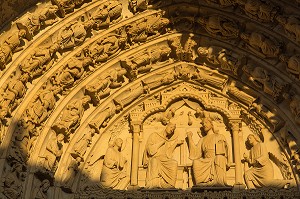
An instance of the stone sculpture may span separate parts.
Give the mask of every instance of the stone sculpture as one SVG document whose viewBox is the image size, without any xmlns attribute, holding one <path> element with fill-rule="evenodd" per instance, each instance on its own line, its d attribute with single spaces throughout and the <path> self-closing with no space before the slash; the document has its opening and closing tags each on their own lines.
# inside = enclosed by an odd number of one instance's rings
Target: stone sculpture
<svg viewBox="0 0 300 199">
<path fill-rule="evenodd" d="M 52 135 L 51 139 L 49 139 L 48 144 L 47 144 L 45 153 L 41 156 L 40 157 L 41 161 L 40 163 L 42 167 L 41 168 L 45 169 L 46 173 L 48 173 L 51 177 L 54 174 L 57 168 L 59 160 L 63 153 L 63 145 L 65 137 L 63 134 L 59 134 L 56 136 L 57 135 Z"/>
<path fill-rule="evenodd" d="M 258 20 L 262 22 L 271 22 L 273 21 L 275 16 L 277 15 L 279 11 L 279 7 L 272 3 L 261 0 L 236 0 L 237 4 L 242 8 L 249 17 L 255 19 L 253 20 Z"/>
<path fill-rule="evenodd" d="M 175 53 L 177 59 L 183 61 L 191 62 L 194 61 L 194 48 L 197 44 L 197 43 L 193 38 L 192 36 L 189 36 L 184 44 L 182 44 L 182 41 L 181 37 L 177 37 L 169 39 L 169 43 L 171 48 L 172 48 Z"/>
<path fill-rule="evenodd" d="M 279 58 L 282 62 L 286 63 L 286 70 L 295 77 L 299 80 L 300 78 L 300 55 L 298 54 L 292 55 L 290 56 L 286 54 L 281 54 L 279 57 Z"/>
<path fill-rule="evenodd" d="M 102 28 L 108 27 L 113 21 L 118 19 L 121 17 L 122 13 L 122 5 L 119 1 L 115 0 L 111 0 L 113 1 L 106 2 L 97 7 L 97 9 L 92 13 L 90 19 L 88 20 L 91 20 L 93 24 L 93 29 L 98 30 Z"/>
<path fill-rule="evenodd" d="M 29 13 L 25 16 L 16 22 L 19 29 L 23 29 L 26 30 L 26 36 L 28 40 L 31 40 L 33 37 L 35 35 L 43 28 L 51 25 L 58 21 L 56 13 L 58 10 L 58 6 L 49 4 L 46 4 L 46 5 L 32 13 Z"/>
<path fill-rule="evenodd" d="M 36 125 L 40 125 L 47 119 L 50 109 L 51 111 L 54 107 L 56 102 L 56 98 L 55 97 L 58 93 L 60 90 L 60 88 L 51 87 L 53 88 L 46 88 L 42 90 L 39 94 L 35 95 L 35 96 L 29 104 L 27 109 L 26 109 L 24 117 L 26 121 Z"/>
<path fill-rule="evenodd" d="M 67 167 L 67 169 L 64 173 L 62 177 L 62 183 L 61 183 L 63 190 L 67 191 L 68 192 L 73 192 L 75 191 L 73 187 L 72 186 L 75 180 L 77 174 L 79 170 L 79 167 L 82 161 L 83 160 L 79 157 L 75 158 L 71 158 L 71 161 Z"/>
<path fill-rule="evenodd" d="M 86 22 L 76 21 L 72 21 L 60 29 L 60 30 L 57 36 L 55 43 L 57 43 L 62 50 L 67 49 L 73 48 L 80 45 L 84 42 L 87 35 L 87 31 L 91 29 L 92 24 L 90 21 Z"/>
<path fill-rule="evenodd" d="M 211 46 L 209 47 L 198 47 L 197 51 L 199 55 L 199 56 L 206 57 L 206 60 L 211 64 L 218 66 L 223 70 L 233 72 L 233 74 L 238 75 L 239 73 L 239 68 L 245 64 L 246 64 L 246 58 L 243 56 L 239 56 L 228 50 L 222 47 L 216 46 Z"/>
<path fill-rule="evenodd" d="M 2 70 L 4 69 L 6 64 L 12 60 L 13 53 L 17 52 L 23 49 L 21 46 L 22 39 L 25 37 L 26 33 L 26 31 L 22 29 L 11 33 L 4 41 L 0 43 L 0 70 Z"/>
<path fill-rule="evenodd" d="M 270 110 L 273 110 L 269 108 L 265 105 L 258 103 L 254 102 L 249 108 L 251 109 L 249 110 L 253 109 L 266 120 L 269 124 L 271 128 L 269 128 L 273 131 L 271 132 L 275 132 L 281 128 L 285 123 L 283 119 L 279 116 L 277 115 L 279 114 L 274 113 Z"/>
<path fill-rule="evenodd" d="M 44 179 L 41 183 L 40 186 L 35 189 L 33 194 L 33 198 L 36 199 L 46 199 L 50 198 L 48 196 L 48 191 L 51 186 L 50 181 L 48 179 Z"/>
<path fill-rule="evenodd" d="M 151 134 L 148 139 L 145 148 L 143 159 L 143 164 L 144 168 L 147 168 L 146 179 L 146 188 L 174 188 L 177 177 L 177 168 L 178 164 L 176 160 L 172 159 L 172 155 L 176 147 L 180 146 L 183 142 L 182 140 L 178 140 L 176 135 L 174 135 L 176 127 L 176 125 L 172 123 L 168 123 L 164 131 L 159 133 L 156 132 Z"/>
<path fill-rule="evenodd" d="M 119 189 L 123 190 L 124 189 L 128 186 L 130 179 L 126 172 L 126 166 L 127 160 L 122 156 L 121 151 L 123 143 L 123 141 L 121 138 L 117 138 L 114 142 L 112 146 L 109 146 L 107 150 L 104 158 L 102 170 L 100 178 L 100 183 L 102 187 L 107 188 Z"/>
<path fill-rule="evenodd" d="M 51 0 L 52 4 L 57 5 L 60 11 L 60 13 L 62 17 L 65 17 L 65 14 L 69 13 L 74 11 L 75 8 L 82 5 L 85 0 Z"/>
<path fill-rule="evenodd" d="M 63 88 L 67 88 L 73 85 L 75 81 L 81 78 L 84 74 L 86 70 L 86 66 L 87 67 L 92 64 L 92 60 L 90 57 L 86 57 L 82 58 L 72 57 L 68 62 L 64 69 L 62 70 L 60 74 L 58 74 L 55 78 L 55 84 L 62 86 Z"/>
<path fill-rule="evenodd" d="M 260 32 L 254 32 L 250 33 L 241 33 L 240 35 L 241 39 L 245 41 L 248 48 L 259 56 L 262 57 L 271 58 L 275 58 L 279 56 L 279 55 L 282 51 L 283 46 L 282 45 L 279 41 L 272 37 Z"/>
<path fill-rule="evenodd" d="M 85 106 L 90 102 L 91 98 L 87 95 L 86 94 L 83 98 L 75 100 L 71 103 L 69 103 L 63 111 L 62 114 L 61 119 L 52 126 L 52 130 L 53 128 L 57 133 L 61 133 L 67 136 L 68 136 L 76 130 L 76 129 L 80 124 L 80 122 L 85 110 Z"/>
<path fill-rule="evenodd" d="M 88 148 L 91 144 L 92 140 L 92 138 L 94 135 L 95 131 L 94 129 L 90 129 L 90 130 L 81 136 L 75 144 L 74 143 L 73 149 L 71 153 L 71 155 L 75 160 L 78 156 L 82 161 L 84 160 L 84 156 Z"/>
<path fill-rule="evenodd" d="M 126 31 L 130 40 L 131 43 L 145 42 L 147 40 L 153 37 L 158 36 L 163 32 L 165 31 L 168 24 L 169 24 L 169 20 L 167 18 L 163 18 L 160 13 L 155 15 L 150 15 L 143 18 L 134 22 L 131 24 L 126 26 Z"/>
<path fill-rule="evenodd" d="M 152 69 L 153 65 L 159 62 L 166 60 L 171 52 L 171 50 L 169 46 L 165 45 L 160 45 L 162 46 L 156 46 L 148 48 L 148 49 L 141 52 L 135 54 L 123 60 L 121 60 L 121 66 L 126 69 L 127 69 L 130 74 L 133 74 L 130 76 L 136 77 L 139 73 L 143 73 L 148 72 Z"/>
<path fill-rule="evenodd" d="M 129 6 L 130 10 L 134 13 L 136 13 L 140 11 L 143 11 L 147 9 L 148 3 L 149 0 L 129 0 Z"/>
<path fill-rule="evenodd" d="M 261 142 L 260 138 L 257 135 L 251 134 L 247 137 L 247 141 L 251 148 L 250 149 L 250 154 L 249 158 L 248 155 L 244 154 L 244 159 L 251 167 L 249 170 L 245 171 L 245 176 L 244 174 L 246 184 L 248 189 L 251 189 L 265 187 L 271 187 L 284 188 L 288 181 L 284 180 L 274 179 L 274 171 L 273 166 L 269 158 L 269 155 L 267 150 L 265 144 Z"/>
<path fill-rule="evenodd" d="M 231 19 L 229 19 L 226 15 L 226 17 L 219 15 L 211 15 L 213 16 L 201 17 L 196 18 L 196 22 L 197 22 L 203 26 L 204 26 L 204 28 L 210 35 L 223 38 L 224 39 L 228 39 L 237 38 L 239 34 L 240 30 L 240 29 L 237 22 Z"/>
<path fill-rule="evenodd" d="M 89 53 L 91 58 L 96 62 L 103 62 L 107 61 L 110 57 L 117 54 L 123 49 L 124 49 L 127 43 L 127 35 L 123 28 L 122 30 L 117 31 L 117 33 L 113 33 L 109 34 L 105 37 L 93 43 L 89 48 Z"/>
<path fill-rule="evenodd" d="M 247 75 L 249 75 L 249 80 L 257 87 L 261 89 L 266 93 L 274 97 L 272 98 L 277 102 L 279 102 L 283 100 L 283 96 L 286 91 L 289 87 L 289 84 L 285 82 L 281 79 L 278 77 L 274 76 L 271 74 L 266 70 L 261 67 L 257 66 L 258 67 L 253 67 L 246 65 L 243 68 Z"/>
<path fill-rule="evenodd" d="M 174 69 L 173 69 L 170 71 L 162 73 L 158 73 L 149 78 L 144 79 L 143 82 L 147 87 L 148 88 L 148 92 L 153 89 L 157 88 L 164 85 L 168 85 L 175 81 L 177 77 L 176 73 Z"/>
<path fill-rule="evenodd" d="M 26 91 L 26 83 L 27 83 L 29 79 L 29 75 L 27 73 L 22 75 L 19 78 L 10 80 L 3 85 L 0 90 L 1 95 L 0 96 L 0 119 L 2 119 L 7 116 L 9 116 L 11 111 L 19 104 L 18 100 L 22 98 L 24 95 Z"/>
<path fill-rule="evenodd" d="M 291 111 L 294 116 L 294 119 L 296 123 L 300 125 L 300 97 L 297 95 L 293 95 L 291 98 L 291 99 L 289 103 L 289 107 Z"/>
<path fill-rule="evenodd" d="M 32 77 L 40 76 L 43 72 L 48 70 L 52 65 L 54 62 L 54 56 L 56 52 L 57 52 L 59 48 L 58 44 L 50 44 L 46 46 L 41 46 L 28 55 L 26 59 L 19 65 L 20 70 L 24 73 L 27 73 Z"/>
<path fill-rule="evenodd" d="M 23 191 L 22 190 L 22 183 L 25 179 L 25 173 L 21 164 L 16 162 L 12 167 L 10 171 L 5 174 L 2 179 L 0 195 L 2 199 L 3 195 L 4 195 L 5 198 L 12 199 L 19 199 L 22 195 Z"/>
<path fill-rule="evenodd" d="M 288 35 L 289 37 L 298 42 L 300 42 L 300 17 L 298 16 L 288 16 L 278 15 L 276 18 L 277 21 L 281 24 L 285 31 Z"/>
<path fill-rule="evenodd" d="M 95 105 L 99 103 L 101 98 L 102 99 L 106 97 L 110 94 L 111 89 L 115 89 L 123 85 L 124 80 L 124 76 L 127 72 L 125 69 L 121 68 L 113 68 L 115 69 L 108 70 L 108 72 L 100 76 L 98 76 L 96 80 L 86 86 L 85 92 L 90 96 L 93 104 Z"/>
<path fill-rule="evenodd" d="M 194 161 L 192 167 L 195 181 L 197 186 L 227 186 L 226 177 L 226 173 L 228 166 L 228 145 L 225 136 L 216 132 L 215 131 L 212 121 L 208 118 L 204 118 L 202 121 L 203 129 L 205 136 L 201 138 L 198 144 L 196 146 L 192 139 L 192 133 L 188 131 L 187 136 L 189 145 L 190 159 Z"/>
<path fill-rule="evenodd" d="M 195 73 L 193 74 L 192 79 L 200 83 L 204 84 L 208 84 L 215 87 L 223 89 L 226 84 L 227 80 L 226 78 L 218 77 L 216 73 L 211 72 L 198 69 L 197 69 Z"/>
</svg>

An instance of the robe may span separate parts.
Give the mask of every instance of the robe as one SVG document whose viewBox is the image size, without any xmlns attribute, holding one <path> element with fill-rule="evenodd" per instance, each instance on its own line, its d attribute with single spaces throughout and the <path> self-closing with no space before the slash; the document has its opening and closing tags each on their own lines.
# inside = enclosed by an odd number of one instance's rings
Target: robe
<svg viewBox="0 0 300 199">
<path fill-rule="evenodd" d="M 146 180 L 146 188 L 171 188 L 175 187 L 177 176 L 177 168 L 178 164 L 176 160 L 172 159 L 171 156 L 175 147 L 173 147 L 175 139 L 173 137 L 170 139 L 165 138 L 163 135 L 156 133 L 152 133 L 149 137 L 147 141 L 144 153 L 143 161 L 143 165 L 147 167 Z M 164 140 L 165 142 L 163 145 L 159 146 L 159 143 L 163 142 Z"/>
<path fill-rule="evenodd" d="M 207 134 L 204 138 L 200 140 L 197 146 L 190 149 L 190 158 L 193 159 L 192 171 L 193 171 L 196 184 L 200 186 L 227 186 L 226 179 L 226 169 L 228 152 L 228 148 L 227 143 L 225 138 L 223 134 L 218 134 L 212 133 L 214 134 Z"/>
<path fill-rule="evenodd" d="M 126 188 L 129 183 L 130 180 L 128 176 L 124 167 L 126 162 L 126 160 L 121 154 L 119 151 L 112 147 L 109 147 L 106 152 L 104 159 L 103 166 L 100 178 L 101 185 L 105 188 L 121 189 L 122 190 Z"/>
</svg>

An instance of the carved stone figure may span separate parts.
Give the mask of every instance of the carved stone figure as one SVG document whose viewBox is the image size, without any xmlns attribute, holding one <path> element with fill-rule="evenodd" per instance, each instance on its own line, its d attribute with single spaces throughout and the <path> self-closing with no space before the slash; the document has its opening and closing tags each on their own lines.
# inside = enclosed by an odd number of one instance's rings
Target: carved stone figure
<svg viewBox="0 0 300 199">
<path fill-rule="evenodd" d="M 147 78 L 143 80 L 143 84 L 147 86 L 148 90 L 148 93 L 151 89 L 152 90 L 161 86 L 170 84 L 175 81 L 177 77 L 175 72 L 174 69 L 173 70 L 163 73 L 158 73 L 154 75 L 149 78 Z"/>
<path fill-rule="evenodd" d="M 130 88 L 127 89 L 120 94 L 113 100 L 118 110 L 124 109 L 123 108 L 131 103 L 135 100 L 140 97 L 144 94 L 148 92 L 148 87 L 141 83 L 135 85 Z"/>
<path fill-rule="evenodd" d="M 175 52 L 176 58 L 179 60 L 190 62 L 194 60 L 193 54 L 194 48 L 197 44 L 195 40 L 190 36 L 189 36 L 184 44 L 182 44 L 182 41 L 181 37 L 177 37 L 169 39 L 169 42 L 171 47 Z"/>
<path fill-rule="evenodd" d="M 80 122 L 85 110 L 85 106 L 89 103 L 91 99 L 90 96 L 85 95 L 83 98 L 75 100 L 67 105 L 65 109 L 63 110 L 62 115 L 60 120 L 54 124 L 53 123 L 52 129 L 54 129 L 57 133 L 61 133 L 67 136 L 68 136 L 76 130 L 76 129 L 80 124 Z"/>
<path fill-rule="evenodd" d="M 245 160 L 251 167 L 249 170 L 245 171 L 244 178 L 245 176 L 245 181 L 248 188 L 249 189 L 259 188 L 264 187 L 271 187 L 284 188 L 288 181 L 284 180 L 274 179 L 274 171 L 273 166 L 269 158 L 269 157 L 265 144 L 260 141 L 259 137 L 253 134 L 251 134 L 247 137 L 247 141 L 251 147 L 250 151 L 250 155 L 248 158 L 248 155 L 244 154 L 244 158 Z"/>
<path fill-rule="evenodd" d="M 60 11 L 61 16 L 64 17 L 66 13 L 68 13 L 73 12 L 75 7 L 82 5 L 85 0 L 51 0 L 52 4 L 57 5 Z"/>
<path fill-rule="evenodd" d="M 257 102 L 258 97 L 254 96 L 252 96 L 249 94 L 248 94 L 242 90 L 238 89 L 235 84 L 231 84 L 227 89 L 227 94 L 231 96 L 232 97 L 237 99 L 243 103 L 245 103 L 249 108 L 256 100 Z"/>
<path fill-rule="evenodd" d="M 44 179 L 41 183 L 40 186 L 35 189 L 33 193 L 33 199 L 46 199 L 50 198 L 48 196 L 48 191 L 51 186 L 50 181 L 48 179 Z"/>
<path fill-rule="evenodd" d="M 247 59 L 243 56 L 239 56 L 233 53 L 233 52 L 221 47 L 217 46 L 211 46 L 209 47 L 198 47 L 197 51 L 200 57 L 201 56 L 205 56 L 207 61 L 212 64 L 217 65 L 219 65 L 223 70 L 233 72 L 233 74 L 238 75 L 239 73 L 239 68 L 245 64 Z"/>
<path fill-rule="evenodd" d="M 26 31 L 22 29 L 11 33 L 4 41 L 0 43 L 0 70 L 2 70 L 4 69 L 6 64 L 12 60 L 13 53 L 17 52 L 23 49 L 24 48 L 20 47 L 22 39 L 23 38 L 25 37 L 26 33 Z"/>
<path fill-rule="evenodd" d="M 197 69 L 195 73 L 193 75 L 192 79 L 203 84 L 208 84 L 215 87 L 223 89 L 226 84 L 227 80 L 226 78 L 218 77 L 217 74 L 216 74 L 212 72 L 207 72 L 203 70 Z"/>
<path fill-rule="evenodd" d="M 243 40 L 247 43 L 247 47 L 252 51 L 258 55 L 258 56 L 270 58 L 275 58 L 279 56 L 279 53 L 281 53 L 283 47 L 281 43 L 272 37 L 260 32 L 254 32 L 250 33 L 241 33 L 240 37 Z"/>
<path fill-rule="evenodd" d="M 97 117 L 92 120 L 89 124 L 90 127 L 96 130 L 97 133 L 99 133 L 99 129 L 102 127 L 106 127 L 110 119 L 119 111 L 113 102 L 111 102 L 111 103 L 107 105 L 107 107 L 100 112 Z"/>
<path fill-rule="evenodd" d="M 174 134 L 176 127 L 176 125 L 172 123 L 168 123 L 164 131 L 158 133 L 156 132 L 151 134 L 148 139 L 145 148 L 143 159 L 143 167 L 147 168 L 146 179 L 146 188 L 174 188 L 177 177 L 177 170 L 178 164 L 176 160 L 172 159 L 172 155 L 176 147 L 177 147 L 184 143 L 181 139 L 180 142 Z"/>
<path fill-rule="evenodd" d="M 11 111 L 19 104 L 18 99 L 21 99 L 24 95 L 26 91 L 26 84 L 29 79 L 29 75 L 27 74 L 23 74 L 17 79 L 12 79 L 5 83 L 0 90 L 1 95 L 0 96 L 0 111 L 1 109 L 0 119 L 2 119 L 7 116 L 9 116 Z"/>
<path fill-rule="evenodd" d="M 166 60 L 171 52 L 171 50 L 169 46 L 165 45 L 160 45 L 162 46 L 157 46 L 148 48 L 148 49 L 141 52 L 135 54 L 123 60 L 121 60 L 121 66 L 126 69 L 127 69 L 129 73 L 133 73 L 132 77 L 133 76 L 137 76 L 140 72 L 141 73 L 149 72 L 152 68 L 152 64 Z"/>
<path fill-rule="evenodd" d="M 220 15 L 211 15 L 213 16 L 204 17 L 200 17 L 196 18 L 196 22 L 200 23 L 210 35 L 220 37 L 224 39 L 228 39 L 237 38 L 239 34 L 240 30 L 240 29 L 237 22 L 231 19 L 226 18 Z"/>
<path fill-rule="evenodd" d="M 138 12 L 143 11 L 147 9 L 148 3 L 149 0 L 129 0 L 129 7 L 130 9 L 134 14 Z"/>
<path fill-rule="evenodd" d="M 54 56 L 56 52 L 57 52 L 59 48 L 59 44 L 51 44 L 53 45 L 39 47 L 27 56 L 27 57 L 19 66 L 20 70 L 25 73 L 27 73 L 32 77 L 40 76 L 44 71 L 46 71 L 53 65 L 54 61 Z"/>
<path fill-rule="evenodd" d="M 63 153 L 63 145 L 65 137 L 63 134 L 59 134 L 56 136 L 57 135 L 52 135 L 47 144 L 45 153 L 41 156 L 40 157 L 40 163 L 42 167 L 42 168 L 46 170 L 46 172 L 49 172 L 49 175 L 53 175 L 57 168 L 59 160 Z"/>
<path fill-rule="evenodd" d="M 200 139 L 199 143 L 196 146 L 192 139 L 192 133 L 188 131 L 187 135 L 189 146 L 190 157 L 193 161 L 192 167 L 195 181 L 197 186 L 227 186 L 226 177 L 226 172 L 228 165 L 228 145 L 225 136 L 216 132 L 215 132 L 212 121 L 208 118 L 204 118 L 202 121 L 203 128 L 205 135 L 204 137 Z"/>
<path fill-rule="evenodd" d="M 118 19 L 121 17 L 122 11 L 122 5 L 119 1 L 115 0 L 111 0 L 113 1 L 106 2 L 97 7 L 97 9 L 92 13 L 90 18 L 89 20 L 93 21 L 93 29 L 99 30 L 100 29 L 109 26 L 113 21 Z"/>
<path fill-rule="evenodd" d="M 271 126 L 272 131 L 275 132 L 281 128 L 285 123 L 283 119 L 279 116 L 271 111 L 271 109 L 264 105 L 262 104 L 254 103 L 248 108 L 253 109 L 267 121 Z"/>
<path fill-rule="evenodd" d="M 62 177 L 62 180 L 61 185 L 65 191 L 69 192 L 73 192 L 75 191 L 73 187 L 72 186 L 75 180 L 77 174 L 79 170 L 79 167 L 82 161 L 83 160 L 79 157 L 75 158 L 76 159 L 71 158 L 71 161 L 67 167 L 67 169 L 64 173 Z"/>
<path fill-rule="evenodd" d="M 55 77 L 55 80 L 57 84 L 65 88 L 73 85 L 76 80 L 80 79 L 83 75 L 86 67 L 92 64 L 92 60 L 90 57 L 86 57 L 82 58 L 72 57 L 68 62 L 64 69 L 63 69 L 59 75 Z"/>
<path fill-rule="evenodd" d="M 299 124 L 300 124 L 300 97 L 298 95 L 294 95 L 294 97 L 293 95 L 289 104 L 290 109 L 295 118 L 294 118 L 296 123 Z"/>
<path fill-rule="evenodd" d="M 1 189 L 0 193 L 2 193 L 6 198 L 11 199 L 17 199 L 21 197 L 22 195 L 22 184 L 25 179 L 26 175 L 21 164 L 16 162 L 12 167 L 10 171 L 8 172 L 3 176 L 1 185 Z"/>
<path fill-rule="evenodd" d="M 249 17 L 262 22 L 271 22 L 273 21 L 275 16 L 277 15 L 279 11 L 279 7 L 275 5 L 270 2 L 268 2 L 261 0 L 236 0 L 237 4 L 242 7 L 242 8 Z"/>
<path fill-rule="evenodd" d="M 119 189 L 123 190 L 124 189 L 128 186 L 130 179 L 126 172 L 126 165 L 127 161 L 125 157 L 122 156 L 121 151 L 123 143 L 123 141 L 121 138 L 117 138 L 114 142 L 112 146 L 109 146 L 107 150 L 104 158 L 102 170 L 100 178 L 100 182 L 102 187 L 107 188 Z"/>
<path fill-rule="evenodd" d="M 33 36 L 37 34 L 40 30 L 40 29 L 53 24 L 58 20 L 56 14 L 55 14 L 58 10 L 58 6 L 49 4 L 46 4 L 46 5 L 32 13 L 29 13 L 19 20 L 17 21 L 17 25 L 19 29 L 23 29 L 26 30 L 27 35 L 26 36 L 28 40 L 31 40 Z"/>
<path fill-rule="evenodd" d="M 78 46 L 83 43 L 87 35 L 87 30 L 91 29 L 92 23 L 90 22 L 86 22 L 86 23 L 78 21 L 73 21 L 61 28 L 57 36 L 55 43 L 59 44 L 59 45 L 62 50 L 72 48 Z"/>
<path fill-rule="evenodd" d="M 110 70 L 102 76 L 102 75 L 97 77 L 97 79 L 90 84 L 87 85 L 86 88 L 85 92 L 92 97 L 91 98 L 91 99 L 94 105 L 98 104 L 100 101 L 100 99 L 107 97 L 110 93 L 111 89 L 114 89 L 120 87 L 124 81 L 124 76 L 127 72 L 125 69 L 121 68 L 116 68 Z"/>
<path fill-rule="evenodd" d="M 48 112 L 54 108 L 56 101 L 55 97 L 58 93 L 60 90 L 60 88 L 56 88 L 52 87 L 54 88 L 46 88 L 40 91 L 39 94 L 35 95 L 31 102 L 29 104 L 27 110 L 26 108 L 24 119 L 25 117 L 26 121 L 36 125 L 41 125 L 47 118 L 49 113 Z"/>
<path fill-rule="evenodd" d="M 167 125 L 170 121 L 175 115 L 176 109 L 175 107 L 172 107 L 168 110 L 167 110 L 159 115 L 160 116 L 156 117 L 156 121 L 158 121 L 162 123 L 163 125 Z"/>
<path fill-rule="evenodd" d="M 277 77 L 272 75 L 266 70 L 261 67 L 252 67 L 247 65 L 243 67 L 243 70 L 250 76 L 249 79 L 255 86 L 261 89 L 266 93 L 274 97 L 272 98 L 277 102 L 279 102 L 283 100 L 283 95 L 289 87 L 289 84 L 285 82 L 281 79 Z"/>
<path fill-rule="evenodd" d="M 83 162 L 83 158 L 88 148 L 91 144 L 92 140 L 93 135 L 94 137 L 95 129 L 90 129 L 89 131 L 82 135 L 74 145 L 73 147 L 73 151 L 71 153 L 72 156 L 75 160 L 78 157 L 80 157 Z"/>
<path fill-rule="evenodd" d="M 300 42 L 300 17 L 298 16 L 288 16 L 278 15 L 276 18 L 276 19 L 283 27 L 285 31 L 289 36 L 291 38 L 298 42 Z"/>
<path fill-rule="evenodd" d="M 290 56 L 285 54 L 281 54 L 279 57 L 279 58 L 281 61 L 286 63 L 286 69 L 287 71 L 298 79 L 300 79 L 300 55 L 298 54 L 297 54 Z"/>
<path fill-rule="evenodd" d="M 132 43 L 144 42 L 148 39 L 152 37 L 158 36 L 163 32 L 166 30 L 166 26 L 169 24 L 169 20 L 167 18 L 163 18 L 160 13 L 155 15 L 150 15 L 136 21 L 131 24 L 126 26 L 126 31 L 131 42 Z"/>
<path fill-rule="evenodd" d="M 127 42 L 127 36 L 125 31 L 124 30 L 120 30 L 118 34 L 114 33 L 110 34 L 105 37 L 104 38 L 97 41 L 92 44 L 89 49 L 90 53 L 90 55 L 96 63 L 97 62 L 104 62 L 108 60 L 110 56 L 112 56 L 118 54 L 125 46 Z"/>
</svg>

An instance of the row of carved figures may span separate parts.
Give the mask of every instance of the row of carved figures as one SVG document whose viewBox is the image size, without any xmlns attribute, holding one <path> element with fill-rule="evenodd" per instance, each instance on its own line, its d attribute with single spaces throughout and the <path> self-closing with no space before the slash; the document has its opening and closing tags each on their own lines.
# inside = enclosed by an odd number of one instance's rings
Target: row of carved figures
<svg viewBox="0 0 300 199">
<path fill-rule="evenodd" d="M 228 152 L 228 144 L 223 134 L 216 133 L 211 119 L 205 117 L 202 122 L 203 127 L 203 136 L 197 144 L 194 144 L 191 131 L 187 133 L 187 141 L 189 145 L 189 158 L 193 160 L 192 167 L 193 178 L 196 186 L 205 187 L 216 187 L 228 186 L 226 176 L 226 172 L 230 167 Z M 164 131 L 151 133 L 147 140 L 143 157 L 143 167 L 147 170 L 145 188 L 174 188 L 176 183 L 177 177 L 178 164 L 176 160 L 172 158 L 175 148 L 183 144 L 184 140 L 178 140 L 174 133 L 176 128 L 176 124 L 168 123 Z M 246 140 L 250 147 L 249 155 L 245 154 L 242 161 L 249 164 L 250 169 L 245 171 L 244 178 L 248 189 L 267 187 L 285 188 L 292 183 L 293 179 L 274 179 L 274 170 L 265 145 L 256 134 L 250 134 Z M 127 175 L 126 166 L 127 160 L 121 155 L 122 143 L 122 139 L 117 138 L 112 146 L 108 148 L 104 158 L 103 166 L 100 178 L 101 187 L 119 189 L 125 189 L 129 184 L 130 177 Z"/>
</svg>

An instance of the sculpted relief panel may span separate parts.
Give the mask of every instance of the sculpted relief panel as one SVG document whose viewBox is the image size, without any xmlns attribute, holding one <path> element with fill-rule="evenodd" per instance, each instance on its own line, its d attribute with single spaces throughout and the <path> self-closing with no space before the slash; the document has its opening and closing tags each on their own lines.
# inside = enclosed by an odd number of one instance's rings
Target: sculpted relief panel
<svg viewBox="0 0 300 199">
<path fill-rule="evenodd" d="M 281 9 L 275 2 L 271 3 L 259 0 L 252 1 L 193 1 L 189 0 L 145 1 L 116 1 L 53 0 L 41 4 L 19 18 L 6 33 L 0 36 L 0 122 L 0 146 L 6 148 L 1 154 L 0 165 L 1 175 L 0 198 L 15 198 L 73 198 L 89 197 L 106 192 L 118 193 L 118 190 L 129 190 L 132 194 L 158 190 L 196 192 L 206 190 L 235 190 L 271 188 L 287 191 L 299 184 L 300 164 L 297 127 L 300 123 L 299 114 L 299 82 L 298 15 L 288 15 L 290 10 Z"/>
</svg>

